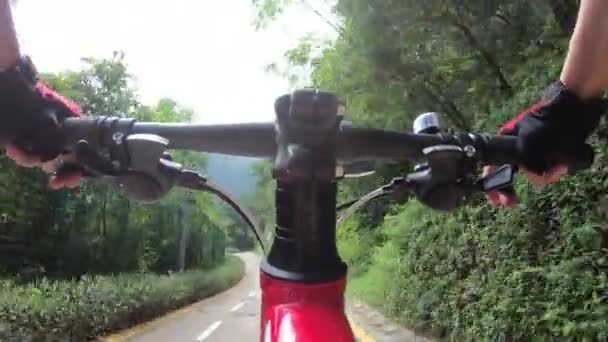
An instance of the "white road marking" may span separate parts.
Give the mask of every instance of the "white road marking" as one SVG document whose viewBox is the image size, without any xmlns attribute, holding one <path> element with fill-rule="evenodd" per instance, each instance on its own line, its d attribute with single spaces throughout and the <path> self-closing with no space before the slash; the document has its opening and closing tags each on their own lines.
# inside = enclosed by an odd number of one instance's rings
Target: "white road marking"
<svg viewBox="0 0 608 342">
<path fill-rule="evenodd" d="M 252 297 L 256 296 L 256 291 L 251 291 L 248 296 L 251 298 Z"/>
<path fill-rule="evenodd" d="M 230 310 L 231 312 L 235 312 L 243 307 L 246 303 L 247 302 L 242 302 L 236 305 Z"/>
<path fill-rule="evenodd" d="M 200 342 L 204 340 L 210 336 L 222 323 L 221 321 L 216 321 L 207 328 L 202 334 L 197 337 L 197 341 Z"/>
</svg>

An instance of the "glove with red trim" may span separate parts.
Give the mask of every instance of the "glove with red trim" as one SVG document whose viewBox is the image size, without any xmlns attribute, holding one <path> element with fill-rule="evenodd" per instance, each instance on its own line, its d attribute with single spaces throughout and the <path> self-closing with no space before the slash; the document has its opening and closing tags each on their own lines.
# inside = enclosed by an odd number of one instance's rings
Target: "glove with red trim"
<svg viewBox="0 0 608 342">
<path fill-rule="evenodd" d="M 518 136 L 517 151 L 523 168 L 530 181 L 537 185 L 547 184 L 555 181 L 565 173 L 587 168 L 593 163 L 594 153 L 592 147 L 585 141 L 596 128 L 607 107 L 606 99 L 597 98 L 586 100 L 581 99 L 565 87 L 563 83 L 558 81 L 549 86 L 543 99 L 518 115 L 501 127 L 498 134 L 513 135 Z M 516 205 L 517 200 L 514 188 L 510 187 L 496 191 L 488 192 L 487 196 L 491 204 L 512 207 Z M 493 172 L 496 166 L 489 166 L 484 169 L 484 176 Z"/>
<path fill-rule="evenodd" d="M 601 118 L 607 107 L 606 99 L 598 98 L 587 100 L 581 99 L 558 81 L 552 84 L 548 89 L 543 99 L 501 127 L 499 134 L 518 135 L 517 149 L 522 167 L 539 175 L 559 165 L 566 165 L 571 172 L 589 167 L 593 160 L 594 154 L 593 150 L 586 140 L 597 127 Z"/>
<path fill-rule="evenodd" d="M 43 162 L 54 159 L 63 152 L 63 139 L 59 129 L 62 121 L 67 117 L 80 116 L 82 111 L 76 103 L 58 94 L 41 81 L 33 64 L 29 57 L 22 57 L 15 66 L 4 70 L 0 70 L 0 145 L 11 144 L 30 154 L 39 156 Z"/>
</svg>

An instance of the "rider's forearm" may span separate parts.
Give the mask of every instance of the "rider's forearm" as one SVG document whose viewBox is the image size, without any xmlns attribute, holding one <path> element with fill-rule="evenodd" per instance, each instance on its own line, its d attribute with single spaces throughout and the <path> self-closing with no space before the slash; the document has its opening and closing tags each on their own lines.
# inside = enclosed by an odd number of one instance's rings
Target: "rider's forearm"
<svg viewBox="0 0 608 342">
<path fill-rule="evenodd" d="M 561 75 L 561 80 L 566 86 L 583 98 L 589 98 L 602 94 L 608 87 L 608 19 L 608 0 L 582 0 L 575 29 L 571 39 L 568 54 Z"/>
<path fill-rule="evenodd" d="M 0 0 L 0 67 L 5 67 L 13 65 L 19 57 L 19 47 L 12 16 L 9 0 Z"/>
</svg>

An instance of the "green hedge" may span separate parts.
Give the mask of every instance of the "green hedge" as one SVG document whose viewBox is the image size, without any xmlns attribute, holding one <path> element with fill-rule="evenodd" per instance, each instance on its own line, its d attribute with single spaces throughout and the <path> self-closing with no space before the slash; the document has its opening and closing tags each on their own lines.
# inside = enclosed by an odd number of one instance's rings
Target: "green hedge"
<svg viewBox="0 0 608 342">
<path fill-rule="evenodd" d="M 522 180 L 516 185 L 521 199 L 517 209 L 492 209 L 481 196 L 475 205 L 447 214 L 431 211 L 414 200 L 395 208 L 380 227 L 364 227 L 356 217 L 339 229 L 341 254 L 352 267 L 349 286 L 350 294 L 366 301 L 418 331 L 429 331 L 454 341 L 608 341 L 608 157 L 608 145 L 602 142 L 608 134 L 608 126 L 604 124 L 594 139 L 598 157 L 592 170 L 562 179 L 559 183 L 537 190 Z"/>
<path fill-rule="evenodd" d="M 0 301 L 0 341 L 82 341 L 135 325 L 190 303 L 217 293 L 235 284 L 241 279 L 244 272 L 244 265 L 237 257 L 230 257 L 222 265 L 210 270 L 194 270 L 179 274 L 167 275 L 145 274 L 125 274 L 114 276 L 100 276 L 84 278 L 79 281 L 42 281 L 23 286 L 9 280 L 0 281 L 0 290 L 2 294 Z"/>
<path fill-rule="evenodd" d="M 521 184 L 522 204 L 515 210 L 498 210 L 482 204 L 447 215 L 431 211 L 414 201 L 399 208 L 373 231 L 366 227 L 358 239 L 354 233 L 340 243 L 342 253 L 354 268 L 351 276 L 350 293 L 382 309 L 405 324 L 420 331 L 430 331 L 456 341 L 608 341 L 608 226 L 605 213 L 600 204 L 606 195 L 607 174 L 603 171 L 566 179 L 560 183 L 542 190 L 535 190 Z M 370 233 L 381 236 L 379 244 L 371 244 Z"/>
</svg>

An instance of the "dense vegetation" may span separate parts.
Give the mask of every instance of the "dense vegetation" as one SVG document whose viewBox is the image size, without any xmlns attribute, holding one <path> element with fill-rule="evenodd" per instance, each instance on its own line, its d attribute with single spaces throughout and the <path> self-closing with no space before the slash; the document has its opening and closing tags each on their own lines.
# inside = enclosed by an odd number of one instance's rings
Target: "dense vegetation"
<svg viewBox="0 0 608 342">
<path fill-rule="evenodd" d="M 47 175 L 41 171 L 19 168 L 6 158 L 0 161 L 0 195 L 2 207 L 0 262 L 5 272 L 13 274 L 35 269 L 49 276 L 69 277 L 87 273 L 100 273 L 138 271 L 165 271 L 177 268 L 177 256 L 179 237 L 183 226 L 191 226 L 188 242 L 188 266 L 210 266 L 222 261 L 225 235 L 221 228 L 219 209 L 207 195 L 176 190 L 159 203 L 145 206 L 133 203 L 104 180 L 87 181 L 77 194 L 69 191 L 53 191 L 46 186 Z M 84 112 L 93 115 L 127 115 L 143 120 L 176 121 L 190 121 L 193 112 L 178 107 L 176 103 L 168 99 L 160 100 L 156 106 L 150 107 L 138 104 L 133 91 L 128 85 L 129 77 L 118 53 L 113 60 L 88 60 L 88 66 L 84 71 L 44 76 L 50 84 L 82 105 Z M 176 160 L 199 169 L 205 168 L 205 157 L 181 152 L 173 155 Z"/>
<path fill-rule="evenodd" d="M 24 286 L 8 280 L 0 282 L 0 289 L 3 295 L 0 301 L 0 341 L 85 341 L 144 322 L 165 313 L 217 293 L 237 283 L 242 277 L 244 266 L 240 259 L 232 256 L 213 270 L 191 270 L 170 275 L 135 273 L 112 276 L 87 276 L 76 282 L 41 280 Z"/>
<path fill-rule="evenodd" d="M 594 167 L 582 174 L 566 177 L 556 185 L 537 190 L 521 180 L 517 185 L 522 202 L 515 210 L 493 209 L 481 198 L 465 208 L 446 214 L 431 211 L 414 200 L 398 205 L 382 203 L 370 207 L 338 229 L 341 254 L 350 265 L 351 290 L 354 295 L 375 305 L 407 325 L 458 341 L 520 341 L 539 340 L 608 341 L 608 229 L 605 200 L 608 191 L 607 128 L 604 123 L 593 139 L 598 156 Z M 330 41 L 310 34 L 285 55 L 286 61 L 268 68 L 285 73 L 299 86 L 310 85 L 338 93 L 347 103 L 349 117 L 358 125 L 408 130 L 414 117 L 421 112 L 438 111 L 443 113 L 454 129 L 496 131 L 499 124 L 539 99 L 543 87 L 558 77 L 576 16 L 577 1 L 563 0 L 524 1 L 410 0 L 337 0 L 334 7 L 335 18 L 327 18 L 336 29 L 337 38 Z M 402 173 L 408 167 L 382 166 L 378 174 L 363 180 L 343 182 L 340 197 L 345 202 Z M 279 15 L 285 7 L 301 1 L 255 0 L 261 25 Z M 272 183 L 260 183 L 258 192 L 264 195 Z M 320 6 L 327 2 L 306 1 L 307 5 Z M 312 70 L 309 76 L 301 70 Z"/>
<path fill-rule="evenodd" d="M 144 205 L 133 202 L 104 179 L 90 179 L 77 191 L 53 191 L 47 185 L 47 175 L 41 170 L 19 168 L 5 156 L 0 156 L 0 271 L 2 294 L 0 305 L 0 339 L 18 333 L 22 341 L 41 336 L 82 341 L 85 337 L 132 324 L 229 286 L 242 275 L 242 264 L 233 260 L 225 262 L 225 246 L 232 245 L 241 249 L 253 248 L 253 240 L 238 217 L 208 194 L 191 192 L 175 189 L 158 203 Z M 192 118 L 192 111 L 180 107 L 170 99 L 162 99 L 153 107 L 139 103 L 121 54 L 117 53 L 110 59 L 86 59 L 82 70 L 42 76 L 53 87 L 81 104 L 85 115 L 110 115 L 125 116 L 147 121 L 189 122 Z M 175 161 L 204 172 L 207 157 L 201 154 L 173 150 L 172 155 Z M 172 276 L 166 274 L 186 270 L 186 273 Z"/>
</svg>

